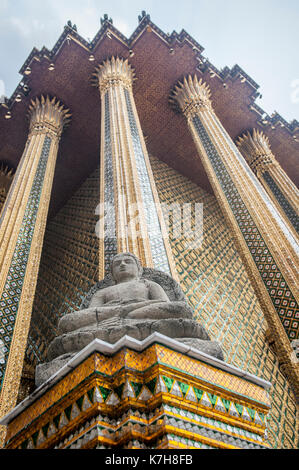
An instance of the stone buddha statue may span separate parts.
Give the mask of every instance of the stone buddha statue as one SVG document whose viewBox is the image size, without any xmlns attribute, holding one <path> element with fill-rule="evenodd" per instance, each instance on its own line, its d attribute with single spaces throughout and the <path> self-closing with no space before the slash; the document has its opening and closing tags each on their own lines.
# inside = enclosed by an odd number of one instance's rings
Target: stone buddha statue
<svg viewBox="0 0 299 470">
<path fill-rule="evenodd" d="M 207 332 L 203 326 L 193 319 L 193 311 L 188 304 L 180 287 L 169 275 L 156 270 L 142 267 L 138 258 L 130 253 L 119 253 L 113 259 L 111 265 L 111 273 L 93 287 L 84 299 L 79 311 L 67 314 L 59 320 L 58 327 L 59 335 L 49 345 L 47 357 L 50 362 L 36 366 L 36 384 L 39 385 L 63 365 L 75 354 L 96 338 L 113 344 L 126 335 L 141 341 L 156 331 L 223 360 L 223 354 L 220 346 L 217 342 L 211 341 Z"/>
</svg>

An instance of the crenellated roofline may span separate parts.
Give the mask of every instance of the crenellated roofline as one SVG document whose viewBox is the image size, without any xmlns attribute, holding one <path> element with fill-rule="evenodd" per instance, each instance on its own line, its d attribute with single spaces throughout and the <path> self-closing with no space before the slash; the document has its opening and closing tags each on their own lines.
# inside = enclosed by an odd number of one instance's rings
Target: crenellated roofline
<svg viewBox="0 0 299 470">
<path fill-rule="evenodd" d="M 12 168 L 17 168 L 28 134 L 28 121 L 26 117 L 31 100 L 43 95 L 55 98 L 71 110 L 73 116 L 70 125 L 63 131 L 61 143 L 61 157 L 57 162 L 50 211 L 51 216 L 57 212 L 98 164 L 101 110 L 98 95 L 92 84 L 92 74 L 97 66 L 113 56 L 126 59 L 136 72 L 136 80 L 133 85 L 133 91 L 144 134 L 148 137 L 147 144 L 149 152 L 209 192 L 213 192 L 201 163 L 194 159 L 194 143 L 185 131 L 183 118 L 174 113 L 168 102 L 170 91 L 188 75 L 195 75 L 210 87 L 212 106 L 223 125 L 233 140 L 244 133 L 255 128 L 262 130 L 269 138 L 274 155 L 291 179 L 298 185 L 297 161 L 298 157 L 299 125 L 295 119 L 290 124 L 276 112 L 270 116 L 258 105 L 259 86 L 240 66 L 217 68 L 204 55 L 204 48 L 185 31 L 165 33 L 151 21 L 149 16 L 144 11 L 135 30 L 128 39 L 114 26 L 112 21 L 106 14 L 101 21 L 101 27 L 92 40 L 86 40 L 79 34 L 75 25 L 68 21 L 53 48 L 33 48 L 20 70 L 21 80 L 9 99 L 0 105 L 0 161 L 5 162 Z"/>
<path fill-rule="evenodd" d="M 10 98 L 6 98 L 2 104 L 9 112 L 19 94 L 26 96 L 30 93 L 30 89 L 27 83 L 28 79 L 26 73 L 27 68 L 35 61 L 41 62 L 45 60 L 49 61 L 49 65 L 54 64 L 57 56 L 62 48 L 66 46 L 69 41 L 74 41 L 92 55 L 105 37 L 109 36 L 121 42 L 130 51 L 144 32 L 149 29 L 154 33 L 171 48 L 176 44 L 181 47 L 185 44 L 189 44 L 195 53 L 198 62 L 197 69 L 201 74 L 209 71 L 211 77 L 217 76 L 222 82 L 225 88 L 227 80 L 237 80 L 246 81 L 248 85 L 252 87 L 251 101 L 249 105 L 249 109 L 257 114 L 257 123 L 261 128 L 265 128 L 269 127 L 274 129 L 277 124 L 285 128 L 292 134 L 299 129 L 299 122 L 295 119 L 289 122 L 284 119 L 279 113 L 275 112 L 270 116 L 256 103 L 256 99 L 262 96 L 257 90 L 261 87 L 237 64 L 230 68 L 227 66 L 220 70 L 205 57 L 203 55 L 204 48 L 191 36 L 183 29 L 178 34 L 175 30 L 170 34 L 163 31 L 155 24 L 151 21 L 150 16 L 143 11 L 139 18 L 139 24 L 129 38 L 122 34 L 113 24 L 111 18 L 108 20 L 108 15 L 104 15 L 104 19 L 101 19 L 101 27 L 92 40 L 88 41 L 79 34 L 75 25 L 72 25 L 70 21 L 65 25 L 64 30 L 51 50 L 45 47 L 39 50 L 35 46 L 18 72 L 23 76 L 21 80 L 12 94 Z M 184 77 L 179 77 L 177 81 L 179 81 Z"/>
</svg>

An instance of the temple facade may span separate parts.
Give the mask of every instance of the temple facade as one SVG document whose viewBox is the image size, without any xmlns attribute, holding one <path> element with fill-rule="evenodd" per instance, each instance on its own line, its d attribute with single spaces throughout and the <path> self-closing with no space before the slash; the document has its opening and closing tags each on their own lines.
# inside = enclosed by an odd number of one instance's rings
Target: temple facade
<svg viewBox="0 0 299 470">
<path fill-rule="evenodd" d="M 299 363 L 296 351 L 299 344 L 298 273 L 298 184 L 299 122 L 287 123 L 278 113 L 268 116 L 258 105 L 258 85 L 238 66 L 218 70 L 204 55 L 204 48 L 186 32 L 166 34 L 142 11 L 137 28 L 129 39 L 123 36 L 105 14 L 95 38 L 89 42 L 80 36 L 76 27 L 69 22 L 52 50 L 34 48 L 20 70 L 22 78 L 14 93 L 0 107 L 0 415 L 2 447 L 17 448 L 297 448 L 298 442 Z M 66 315 L 87 308 L 86 297 L 94 285 L 107 278 L 114 255 L 128 252 L 136 255 L 148 276 L 166 276 L 165 287 L 171 284 L 179 300 L 178 290 L 194 312 L 194 319 L 207 330 L 210 340 L 221 344 L 223 360 L 182 345 L 165 328 L 147 339 L 143 337 L 101 343 L 98 339 L 70 359 L 69 372 L 61 367 L 45 385 L 35 384 L 35 367 L 47 362 L 49 346 L 58 334 L 58 321 Z"/>
</svg>

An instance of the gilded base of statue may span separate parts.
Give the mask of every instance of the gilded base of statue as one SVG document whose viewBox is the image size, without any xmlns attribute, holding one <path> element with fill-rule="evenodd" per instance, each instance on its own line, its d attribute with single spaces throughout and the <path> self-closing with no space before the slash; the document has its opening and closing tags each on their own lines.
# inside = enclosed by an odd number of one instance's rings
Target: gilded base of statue
<svg viewBox="0 0 299 470">
<path fill-rule="evenodd" d="M 112 449 L 117 452 L 123 449 L 269 449 L 266 433 L 267 417 L 270 406 L 269 388 L 271 384 L 246 372 L 159 333 L 154 333 L 142 342 L 127 336 L 113 345 L 96 339 L 72 358 L 52 377 L 2 419 L 0 423 L 7 426 L 6 449 Z M 63 359 L 58 357 L 53 363 Z"/>
</svg>

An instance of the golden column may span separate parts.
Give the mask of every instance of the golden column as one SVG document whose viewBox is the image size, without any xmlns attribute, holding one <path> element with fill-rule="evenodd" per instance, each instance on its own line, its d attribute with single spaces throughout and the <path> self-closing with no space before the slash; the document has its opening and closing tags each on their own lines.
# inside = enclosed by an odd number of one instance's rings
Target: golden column
<svg viewBox="0 0 299 470">
<path fill-rule="evenodd" d="M 221 124 L 212 107 L 209 87 L 195 76 L 189 76 L 175 86 L 170 96 L 170 102 L 180 109 L 185 116 L 199 154 L 217 198 L 232 232 L 255 291 L 262 307 L 269 327 L 274 339 L 278 357 L 299 398 L 298 364 L 293 358 L 293 351 L 290 341 L 297 338 L 299 329 L 297 316 L 298 308 L 298 262 L 297 243 L 256 177 L 250 169 L 230 137 Z"/>
<path fill-rule="evenodd" d="M 299 201 L 299 192 L 297 188 L 284 171 L 272 153 L 268 137 L 265 136 L 263 132 L 253 129 L 252 134 L 248 132 L 239 137 L 236 143 L 243 156 L 265 189 L 277 209 L 291 230 L 295 232 L 295 237 L 299 232 L 299 219 L 298 215 Z"/>
<path fill-rule="evenodd" d="M 101 98 L 101 161 L 100 202 L 98 232 L 100 240 L 100 255 L 99 278 L 105 277 L 105 268 L 109 267 L 111 257 L 118 252 L 132 252 L 139 258 L 144 266 L 158 269 L 167 273 L 177 279 L 177 275 L 160 204 L 152 173 L 147 151 L 134 100 L 132 88 L 134 77 L 134 72 L 127 60 L 112 57 L 97 67 L 94 74 Z"/>
<path fill-rule="evenodd" d="M 0 416 L 2 416 L 15 406 L 17 398 L 29 328 L 45 228 L 59 142 L 63 127 L 71 116 L 57 98 L 42 97 L 31 101 L 29 108 L 30 123 L 28 139 L 16 173 L 8 194 L 1 214 L 0 225 L 0 375 Z M 0 442 L 4 432 L 3 428 L 0 433 Z"/>
</svg>

